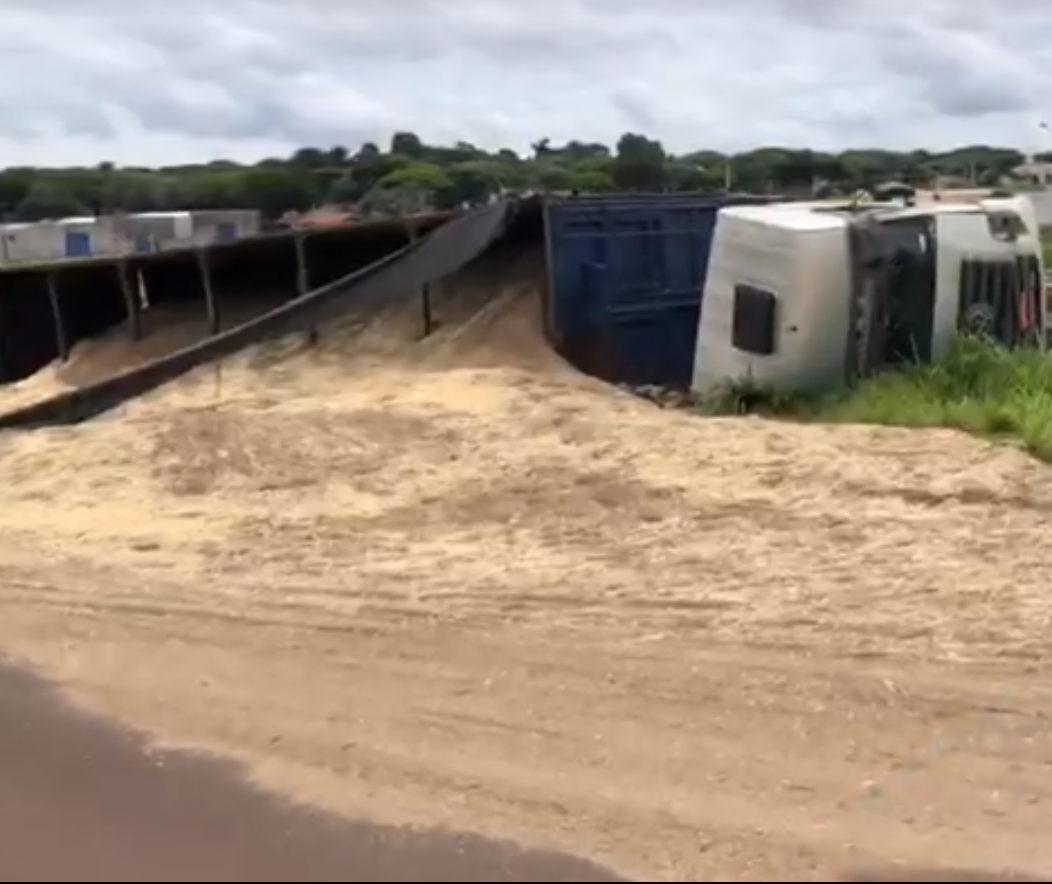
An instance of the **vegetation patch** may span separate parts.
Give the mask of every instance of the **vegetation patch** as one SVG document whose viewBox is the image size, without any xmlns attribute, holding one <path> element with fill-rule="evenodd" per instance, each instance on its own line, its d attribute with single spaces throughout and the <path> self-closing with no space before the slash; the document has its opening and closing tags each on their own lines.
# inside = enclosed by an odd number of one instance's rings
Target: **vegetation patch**
<svg viewBox="0 0 1052 884">
<path fill-rule="evenodd" d="M 1052 227 L 1044 227 L 1041 231 L 1041 239 L 1043 254 L 1043 260 L 1046 270 L 1052 269 Z"/>
<path fill-rule="evenodd" d="M 707 414 L 762 413 L 780 417 L 836 423 L 860 423 L 925 428 L 938 427 L 953 428 L 1018 444 L 1043 461 L 1052 462 L 1052 355 L 1033 349 L 1012 350 L 982 338 L 960 337 L 942 359 L 932 363 L 911 365 L 900 371 L 877 376 L 822 398 L 767 391 L 747 382 L 730 385 L 694 405 Z"/>
</svg>

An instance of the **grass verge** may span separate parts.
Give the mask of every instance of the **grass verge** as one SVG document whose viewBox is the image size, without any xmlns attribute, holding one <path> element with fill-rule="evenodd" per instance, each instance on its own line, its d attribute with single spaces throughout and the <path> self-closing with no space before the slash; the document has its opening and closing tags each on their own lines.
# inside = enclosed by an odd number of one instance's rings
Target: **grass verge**
<svg viewBox="0 0 1052 884">
<path fill-rule="evenodd" d="M 984 340 L 960 337 L 945 356 L 935 363 L 912 365 L 901 371 L 871 378 L 850 389 L 817 399 L 781 395 L 767 396 L 758 391 L 739 388 L 711 401 L 707 410 L 729 412 L 728 402 L 738 403 L 732 410 L 740 410 L 742 401 L 762 402 L 758 410 L 785 417 L 826 422 L 878 424 L 922 428 L 940 427 L 953 428 L 1017 444 L 1044 461 L 1052 463 L 1052 356 L 1036 350 L 1011 350 Z"/>
</svg>

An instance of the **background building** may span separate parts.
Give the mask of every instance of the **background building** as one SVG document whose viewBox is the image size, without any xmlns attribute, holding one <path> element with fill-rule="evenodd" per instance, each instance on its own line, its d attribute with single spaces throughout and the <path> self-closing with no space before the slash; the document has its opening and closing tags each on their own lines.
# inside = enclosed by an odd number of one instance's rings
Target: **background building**
<svg viewBox="0 0 1052 884">
<path fill-rule="evenodd" d="M 233 241 L 260 234 L 261 214 L 253 210 L 224 210 L 220 211 L 157 212 L 125 215 L 76 217 L 29 223 L 11 223 L 0 225 L 0 264 L 41 263 L 88 257 L 152 252 L 191 246 Z"/>
</svg>

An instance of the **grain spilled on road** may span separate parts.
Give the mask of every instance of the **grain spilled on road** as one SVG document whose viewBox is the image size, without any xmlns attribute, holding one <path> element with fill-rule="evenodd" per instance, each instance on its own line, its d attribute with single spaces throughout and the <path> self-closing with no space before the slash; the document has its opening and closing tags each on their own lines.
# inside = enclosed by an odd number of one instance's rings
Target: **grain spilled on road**
<svg viewBox="0 0 1052 884">
<path fill-rule="evenodd" d="M 0 437 L 0 644 L 60 677 L 77 697 L 175 743 L 212 747 L 248 760 L 261 780 L 323 806 L 397 823 L 441 822 L 579 850 L 649 880 L 804 880 L 870 855 L 925 864 L 933 843 L 960 865 L 1037 867 L 1046 860 L 1041 796 L 1052 797 L 1035 711 L 1049 681 L 999 670 L 1008 661 L 1038 673 L 1047 660 L 1051 480 L 1023 454 L 950 433 L 706 419 L 659 409 L 572 371 L 542 343 L 538 256 L 530 254 L 509 271 L 482 264 L 435 291 L 438 331 L 422 342 L 417 304 L 322 329 L 315 349 L 299 336 L 254 348 L 82 427 Z M 956 676 L 947 663 L 997 668 L 997 683 Z"/>
</svg>

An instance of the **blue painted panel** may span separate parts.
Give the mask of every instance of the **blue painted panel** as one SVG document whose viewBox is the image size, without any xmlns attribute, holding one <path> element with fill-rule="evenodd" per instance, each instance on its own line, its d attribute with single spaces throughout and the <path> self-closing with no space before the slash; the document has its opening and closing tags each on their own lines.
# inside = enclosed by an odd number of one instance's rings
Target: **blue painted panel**
<svg viewBox="0 0 1052 884">
<path fill-rule="evenodd" d="M 215 242 L 223 243 L 235 241 L 238 237 L 236 224 L 232 223 L 219 223 L 216 228 L 215 237 Z"/>
<path fill-rule="evenodd" d="M 578 354 L 585 367 L 617 382 L 677 386 L 689 384 L 693 370 L 697 327 L 710 249 L 718 211 L 725 205 L 767 201 L 758 197 L 717 197 L 695 194 L 587 196 L 549 202 L 545 209 L 551 279 L 548 324 L 553 341 L 573 360 Z"/>
<path fill-rule="evenodd" d="M 91 238 L 90 234 L 86 232 L 67 231 L 65 235 L 65 251 L 66 257 L 75 258 L 90 257 L 93 253 Z"/>
</svg>

